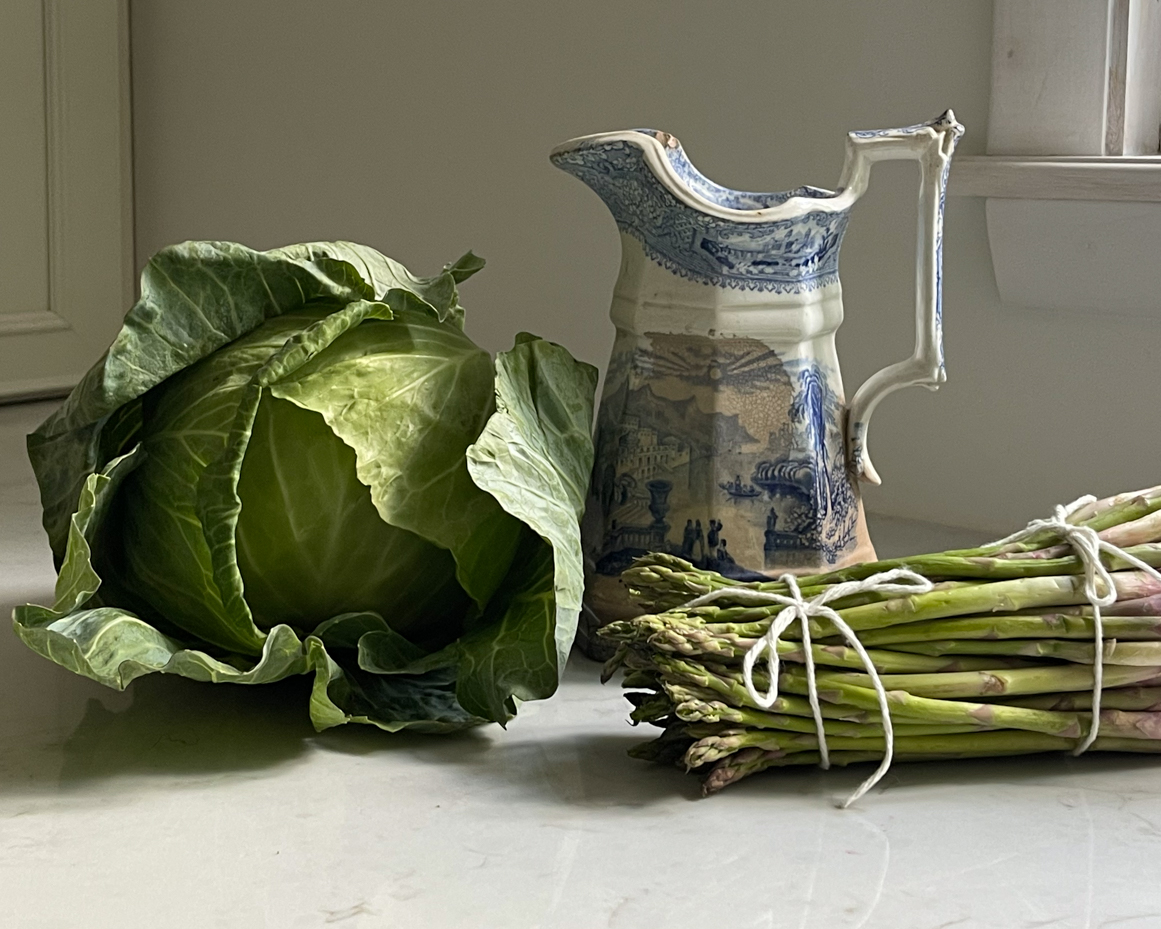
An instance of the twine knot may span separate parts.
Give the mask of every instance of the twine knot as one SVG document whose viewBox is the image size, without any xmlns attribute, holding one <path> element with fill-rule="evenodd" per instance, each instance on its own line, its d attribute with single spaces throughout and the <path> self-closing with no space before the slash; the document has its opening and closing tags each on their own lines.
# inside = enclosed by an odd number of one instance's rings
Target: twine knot
<svg viewBox="0 0 1161 929">
<path fill-rule="evenodd" d="M 745 653 L 743 667 L 743 680 L 748 694 L 757 706 L 768 709 L 778 700 L 779 659 L 776 648 L 783 633 L 795 622 L 799 624 L 809 700 L 817 732 L 821 768 L 829 768 L 830 761 L 818 691 L 811 643 L 810 620 L 816 617 L 829 620 L 859 656 L 878 696 L 885 739 L 885 754 L 879 766 L 841 806 L 848 807 L 866 793 L 887 773 L 893 759 L 893 730 L 886 691 L 874 663 L 853 630 L 828 603 L 861 593 L 874 592 L 903 596 L 929 592 L 935 586 L 928 579 L 909 569 L 897 568 L 872 575 L 864 579 L 832 585 L 810 599 L 804 598 L 795 575 L 785 574 L 778 579 L 788 587 L 787 595 L 736 587 L 722 588 L 688 602 L 683 607 L 700 606 L 726 596 L 752 603 L 775 603 L 785 606 L 773 619 L 768 631 Z M 766 653 L 769 687 L 764 695 L 754 685 L 754 666 Z"/>
<path fill-rule="evenodd" d="M 1081 755 L 1092 745 L 1099 733 L 1103 679 L 1104 643 L 1102 609 L 1115 603 L 1118 597 L 1112 574 L 1101 558 L 1101 553 L 1105 552 L 1136 567 L 1161 582 L 1161 573 L 1123 549 L 1101 538 L 1098 532 L 1091 527 L 1068 522 L 1068 518 L 1078 510 L 1096 501 L 1093 495 L 1084 495 L 1066 506 L 1056 505 L 1053 517 L 1031 520 L 1025 528 L 992 544 L 1001 545 L 1021 541 L 1045 530 L 1054 532 L 1075 551 L 1083 566 L 1085 575 L 1084 594 L 1093 608 L 1094 632 L 1093 684 L 1091 715 L 1092 719 L 1088 733 L 1074 751 L 1074 755 Z"/>
</svg>

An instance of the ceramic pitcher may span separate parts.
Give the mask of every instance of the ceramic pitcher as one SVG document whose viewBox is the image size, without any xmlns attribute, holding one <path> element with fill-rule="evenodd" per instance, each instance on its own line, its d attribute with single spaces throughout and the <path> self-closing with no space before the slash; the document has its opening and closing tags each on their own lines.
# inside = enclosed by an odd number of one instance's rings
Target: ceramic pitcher
<svg viewBox="0 0 1161 929">
<path fill-rule="evenodd" d="M 632 130 L 586 136 L 565 143 L 551 152 L 552 163 L 586 183 L 608 206 L 621 233 L 622 259 L 610 310 L 617 332 L 599 409 L 596 459 L 586 524 L 586 599 L 591 618 L 605 622 L 634 612 L 618 576 L 636 557 L 650 551 L 667 552 L 739 580 L 824 570 L 875 558 L 866 528 L 858 481 L 879 482 L 867 453 L 867 425 L 873 409 L 886 393 L 911 384 L 935 388 L 945 379 L 941 324 L 941 248 L 944 196 L 951 156 L 962 129 L 950 110 L 932 122 L 900 129 L 849 132 L 843 172 L 835 191 L 808 186 L 777 193 L 742 192 L 714 184 L 693 167 L 676 138 L 662 131 Z M 833 339 L 843 315 L 837 258 L 851 209 L 867 187 L 871 164 L 884 159 L 916 159 L 920 165 L 916 300 L 916 348 L 911 358 L 875 373 L 846 401 Z"/>
</svg>

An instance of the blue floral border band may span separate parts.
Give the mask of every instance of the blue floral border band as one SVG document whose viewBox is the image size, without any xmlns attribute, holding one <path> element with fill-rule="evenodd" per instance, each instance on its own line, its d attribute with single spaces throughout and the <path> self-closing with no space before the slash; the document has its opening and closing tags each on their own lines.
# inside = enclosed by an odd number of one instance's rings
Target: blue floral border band
<svg viewBox="0 0 1161 929">
<path fill-rule="evenodd" d="M 640 242 L 648 258 L 683 278 L 718 287 L 779 293 L 810 292 L 838 281 L 838 252 L 849 218 L 849 211 L 814 211 L 789 219 L 765 222 L 737 222 L 709 215 L 679 200 L 654 173 L 645 160 L 643 148 L 623 139 L 583 141 L 578 146 L 552 155 L 553 164 L 584 182 L 600 196 L 612 213 L 619 229 Z M 651 130 L 637 130 L 662 142 L 671 167 L 691 191 L 723 208 L 756 210 L 778 205 L 793 197 L 824 199 L 836 194 L 811 187 L 776 193 L 753 193 L 726 189 L 708 180 L 692 166 L 673 137 Z"/>
</svg>

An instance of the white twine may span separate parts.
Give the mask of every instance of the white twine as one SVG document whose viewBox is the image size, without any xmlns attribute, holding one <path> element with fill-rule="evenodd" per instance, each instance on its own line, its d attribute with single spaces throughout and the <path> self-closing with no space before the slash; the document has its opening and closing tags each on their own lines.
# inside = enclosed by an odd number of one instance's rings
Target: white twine
<svg viewBox="0 0 1161 929">
<path fill-rule="evenodd" d="M 777 652 L 777 645 L 783 632 L 797 619 L 800 627 L 809 701 L 816 726 L 821 768 L 829 768 L 829 755 L 818 693 L 809 627 L 810 617 L 824 617 L 835 626 L 859 656 L 878 696 L 886 748 L 881 764 L 840 807 L 849 807 L 875 785 L 887 772 L 893 760 L 893 730 L 886 691 L 876 668 L 854 631 L 827 602 L 866 592 L 911 595 L 931 591 L 934 585 L 925 577 L 907 569 L 892 569 L 861 580 L 832 585 L 810 600 L 803 598 L 795 575 L 785 574 L 778 579 L 788 587 L 788 595 L 739 587 L 722 588 L 685 603 L 682 608 L 697 607 L 725 597 L 756 603 L 777 603 L 785 606 L 774 619 L 765 635 L 749 649 L 744 657 L 743 672 L 745 687 L 752 701 L 768 710 L 778 699 L 778 678 L 780 661 Z M 760 694 L 754 685 L 753 668 L 765 650 L 770 684 L 767 694 Z"/>
<path fill-rule="evenodd" d="M 1106 552 L 1147 573 L 1161 583 L 1161 574 L 1154 568 L 1117 546 L 1100 538 L 1096 530 L 1086 526 L 1071 524 L 1066 519 L 1080 508 L 1096 501 L 1093 495 L 1084 495 L 1066 506 L 1056 506 L 1053 517 L 1031 520 L 1025 528 L 992 544 L 999 545 L 1020 541 L 1046 529 L 1056 533 L 1075 550 L 1084 567 L 1085 577 L 1084 593 L 1093 608 L 1094 628 L 1094 652 L 1092 706 L 1092 721 L 1087 735 L 1072 754 L 1081 755 L 1092 745 L 1099 732 L 1103 680 L 1104 640 L 1101 609 L 1117 602 L 1117 594 L 1111 573 L 1101 560 L 1101 551 Z M 1098 579 L 1105 589 L 1103 593 L 1097 590 Z"/>
</svg>

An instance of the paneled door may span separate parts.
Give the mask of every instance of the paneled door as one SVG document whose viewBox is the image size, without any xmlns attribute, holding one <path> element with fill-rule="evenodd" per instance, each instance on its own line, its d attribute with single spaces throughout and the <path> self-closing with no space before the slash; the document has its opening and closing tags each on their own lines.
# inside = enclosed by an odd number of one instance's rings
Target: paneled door
<svg viewBox="0 0 1161 929">
<path fill-rule="evenodd" d="M 62 393 L 75 384 L 108 345 L 133 298 L 132 221 L 127 0 L 0 0 L 0 402 Z"/>
</svg>

